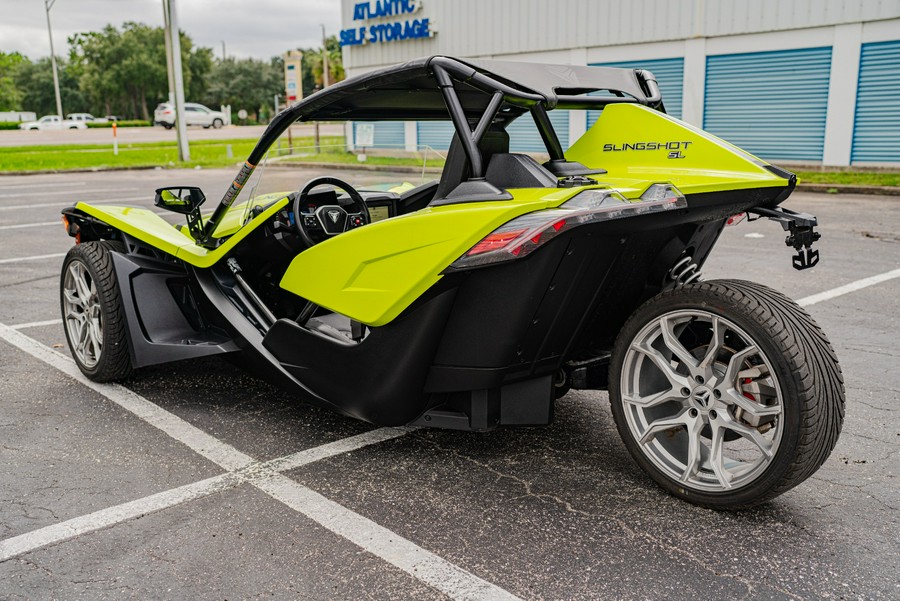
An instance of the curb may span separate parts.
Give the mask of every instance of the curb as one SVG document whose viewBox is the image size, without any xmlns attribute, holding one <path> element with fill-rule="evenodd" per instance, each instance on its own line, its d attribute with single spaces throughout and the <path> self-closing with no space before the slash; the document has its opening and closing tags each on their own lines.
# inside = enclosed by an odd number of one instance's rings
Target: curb
<svg viewBox="0 0 900 601">
<path fill-rule="evenodd" d="M 21 171 L 6 171 L 0 172 L 0 177 L 5 176 L 37 175 L 54 174 L 83 173 L 96 173 L 112 171 L 129 171 L 146 170 L 165 169 L 168 167 L 152 166 L 125 166 L 123 167 L 83 168 L 65 169 L 49 169 Z"/>
<path fill-rule="evenodd" d="M 900 196 L 900 187 L 888 186 L 880 186 L 841 184 L 800 183 L 795 187 L 796 191 L 830 194 L 853 194 L 870 195 L 893 196 Z"/>
</svg>

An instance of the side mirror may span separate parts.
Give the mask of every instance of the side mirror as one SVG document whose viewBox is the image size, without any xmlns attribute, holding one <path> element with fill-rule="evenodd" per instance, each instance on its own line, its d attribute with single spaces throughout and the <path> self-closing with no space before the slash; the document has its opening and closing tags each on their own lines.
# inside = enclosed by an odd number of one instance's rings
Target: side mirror
<svg viewBox="0 0 900 601">
<path fill-rule="evenodd" d="M 154 204 L 158 207 L 178 213 L 186 215 L 188 229 L 192 237 L 196 240 L 203 234 L 203 225 L 199 207 L 207 200 L 200 187 L 184 187 L 178 186 L 157 189 Z"/>
<path fill-rule="evenodd" d="M 195 212 L 207 199 L 199 187 L 169 187 L 157 189 L 154 204 L 158 207 L 178 213 L 188 215 Z"/>
</svg>

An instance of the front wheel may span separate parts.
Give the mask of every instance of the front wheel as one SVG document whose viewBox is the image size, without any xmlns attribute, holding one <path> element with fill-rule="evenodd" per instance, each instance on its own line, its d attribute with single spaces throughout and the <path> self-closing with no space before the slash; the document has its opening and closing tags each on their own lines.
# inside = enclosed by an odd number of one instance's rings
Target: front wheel
<svg viewBox="0 0 900 601">
<path fill-rule="evenodd" d="M 830 344 L 813 319 L 794 302 L 778 292 L 751 282 L 721 280 L 683 286 L 660 294 L 641 306 L 629 319 L 617 338 L 610 367 L 609 389 L 615 423 L 631 455 L 654 480 L 675 495 L 698 504 L 719 509 L 738 509 L 766 501 L 801 483 L 819 468 L 835 446 L 843 422 L 844 392 L 840 367 Z"/>
<path fill-rule="evenodd" d="M 111 251 L 123 252 L 124 248 L 120 243 L 111 241 L 98 241 L 78 244 L 69 251 L 63 263 L 60 286 L 61 311 L 67 340 L 72 355 L 81 372 L 93 381 L 102 382 L 126 378 L 132 370 L 126 332 L 125 315 L 112 261 Z"/>
<path fill-rule="evenodd" d="M 218 129 L 219 129 L 224 126 L 223 125 L 223 121 L 220 119 L 216 118 L 212 123 L 213 128 Z"/>
</svg>

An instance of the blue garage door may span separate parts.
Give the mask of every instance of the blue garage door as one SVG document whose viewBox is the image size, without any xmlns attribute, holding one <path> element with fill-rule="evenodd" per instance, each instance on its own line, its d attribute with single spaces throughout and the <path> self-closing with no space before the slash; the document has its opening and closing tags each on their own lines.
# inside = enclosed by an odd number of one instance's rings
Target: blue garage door
<svg viewBox="0 0 900 601">
<path fill-rule="evenodd" d="M 370 122 L 375 124 L 374 138 L 374 147 L 378 148 L 404 150 L 405 145 L 405 122 L 401 121 L 378 121 Z M 353 122 L 354 142 L 355 144 L 357 127 L 360 122 Z"/>
<path fill-rule="evenodd" d="M 446 121 L 418 121 L 417 126 L 418 145 L 423 146 L 427 146 L 436 150 L 445 150 L 449 148 L 450 142 L 455 131 L 452 122 Z"/>
<path fill-rule="evenodd" d="M 832 47 L 713 56 L 707 57 L 706 84 L 704 110 L 704 129 L 762 158 L 794 160 L 821 160 L 823 151 Z"/>
<path fill-rule="evenodd" d="M 655 76 L 660 87 L 665 108 L 667 113 L 679 119 L 682 117 L 683 89 L 684 58 L 671 58 L 640 61 L 631 61 L 607 63 L 599 63 L 591 65 L 632 69 L 645 69 L 651 71 Z M 598 109 L 587 112 L 587 127 L 590 128 L 595 122 L 601 113 Z"/>
<path fill-rule="evenodd" d="M 851 162 L 900 162 L 900 40 L 891 42 L 869 43 L 862 46 L 855 118 L 855 123 L 851 158 Z"/>
<path fill-rule="evenodd" d="M 525 113 L 506 128 L 510 135 L 510 152 L 525 152 L 546 153 L 546 149 L 530 114 Z M 438 150 L 446 150 L 449 146 L 450 142 L 455 131 L 451 122 L 435 121 L 421 121 L 417 123 L 418 145 L 426 145 Z M 564 149 L 569 147 L 569 116 L 567 110 L 549 111 L 550 120 Z"/>
<path fill-rule="evenodd" d="M 507 128 L 510 136 L 510 152 L 525 152 L 546 153 L 546 148 L 535 125 L 531 114 L 527 113 L 514 120 Z M 569 111 L 559 110 L 548 111 L 548 115 L 559 140 L 564 150 L 569 147 Z"/>
</svg>

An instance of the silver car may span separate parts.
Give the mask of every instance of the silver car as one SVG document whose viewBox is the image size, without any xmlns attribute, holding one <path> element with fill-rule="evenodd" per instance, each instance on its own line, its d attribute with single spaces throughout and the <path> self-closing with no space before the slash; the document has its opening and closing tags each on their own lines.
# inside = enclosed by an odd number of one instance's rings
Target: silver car
<svg viewBox="0 0 900 601">
<path fill-rule="evenodd" d="M 203 105 L 196 103 L 185 103 L 185 109 L 186 123 L 188 126 L 197 125 L 207 128 L 212 127 L 217 129 L 222 127 L 226 122 L 226 118 L 225 114 L 219 111 L 215 111 Z M 171 129 L 175 124 L 175 111 L 174 104 L 167 102 L 158 104 L 154 112 L 154 124 L 161 125 L 167 129 Z"/>
</svg>

